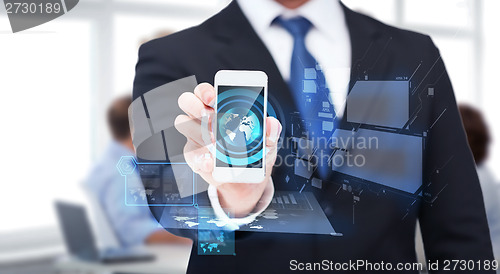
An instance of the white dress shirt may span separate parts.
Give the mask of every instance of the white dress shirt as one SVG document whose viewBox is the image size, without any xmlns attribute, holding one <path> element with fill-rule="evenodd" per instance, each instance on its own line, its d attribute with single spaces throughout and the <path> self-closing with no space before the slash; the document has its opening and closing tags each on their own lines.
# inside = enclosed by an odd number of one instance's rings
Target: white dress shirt
<svg viewBox="0 0 500 274">
<path fill-rule="evenodd" d="M 349 33 L 342 8 L 337 0 L 311 0 L 296 9 L 292 10 L 286 8 L 274 0 L 237 0 L 244 14 L 271 54 L 284 80 L 288 81 L 290 77 L 293 46 L 293 38 L 290 33 L 280 26 L 271 23 L 276 17 L 281 16 L 286 19 L 298 16 L 302 16 L 311 22 L 312 26 L 305 38 L 306 47 L 319 64 L 325 76 L 330 92 L 330 99 L 338 117 L 343 115 L 350 77 L 351 59 L 351 46 Z M 269 184 L 253 212 L 244 218 L 229 218 L 224 212 L 220 205 L 216 188 L 210 185 L 208 190 L 208 194 L 215 213 L 219 219 L 224 220 L 236 229 L 240 225 L 247 224 L 251 222 L 268 207 L 274 194 L 273 183 L 271 179 Z"/>
</svg>

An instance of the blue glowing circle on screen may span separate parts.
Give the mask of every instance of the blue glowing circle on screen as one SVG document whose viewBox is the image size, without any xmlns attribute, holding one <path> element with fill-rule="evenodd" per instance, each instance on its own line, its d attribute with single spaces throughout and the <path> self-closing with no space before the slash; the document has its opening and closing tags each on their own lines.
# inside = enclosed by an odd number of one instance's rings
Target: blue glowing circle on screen
<svg viewBox="0 0 500 274">
<path fill-rule="evenodd" d="M 250 103 L 243 113 L 243 110 L 237 107 L 226 110 L 224 115 L 218 120 L 218 125 L 223 125 L 227 122 L 233 122 L 228 127 L 218 126 L 218 130 L 224 138 L 222 140 L 228 144 L 238 147 L 245 140 L 243 145 L 248 145 L 259 140 L 258 144 L 248 151 L 241 152 L 237 151 L 227 151 L 234 156 L 240 155 L 243 156 L 254 151 L 260 147 L 260 150 L 251 156 L 241 158 L 229 157 L 217 149 L 216 154 L 217 159 L 228 164 L 237 165 L 245 165 L 252 164 L 262 159 L 264 150 L 260 145 L 265 137 L 265 133 L 262 130 L 258 117 L 262 117 L 265 122 L 261 108 L 255 108 L 256 112 L 249 109 L 253 106 Z M 257 101 L 255 102 L 263 106 L 264 98 L 261 94 L 257 98 L 247 95 L 246 89 L 235 88 L 218 95 L 218 99 L 222 104 L 217 107 L 222 110 L 227 104 L 238 102 L 247 102 L 249 101 L 229 98 L 233 96 L 240 96 L 249 97 Z M 272 105 L 268 101 L 267 108 L 267 115 L 277 118 L 277 114 Z M 244 126 L 241 129 L 244 133 L 245 138 L 242 138 L 239 129 L 241 120 Z M 219 148 L 225 147 L 217 139 L 216 141 Z M 251 124 L 253 120 L 253 129 L 246 126 Z M 241 112 L 246 118 L 243 120 L 240 116 Z M 240 134 L 239 138 L 236 140 L 236 133 Z M 238 114 L 238 118 L 237 116 L 232 114 Z M 228 133 L 225 129 L 229 129 Z"/>
</svg>

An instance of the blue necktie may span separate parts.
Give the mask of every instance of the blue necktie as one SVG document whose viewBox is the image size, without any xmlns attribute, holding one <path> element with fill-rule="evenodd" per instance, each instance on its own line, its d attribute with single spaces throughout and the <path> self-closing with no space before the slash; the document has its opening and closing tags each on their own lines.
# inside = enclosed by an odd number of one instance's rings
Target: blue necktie
<svg viewBox="0 0 500 274">
<path fill-rule="evenodd" d="M 329 100 L 329 90 L 323 73 L 316 60 L 306 48 L 305 38 L 312 25 L 310 21 L 303 17 L 296 17 L 286 20 L 278 16 L 273 22 L 280 25 L 292 35 L 293 39 L 293 49 L 291 61 L 291 70 L 289 84 L 302 119 L 304 119 L 309 136 L 319 136 L 321 135 L 328 136 L 333 130 L 335 114 L 334 109 Z"/>
<path fill-rule="evenodd" d="M 328 174 L 329 167 L 327 159 L 331 152 L 330 148 L 316 145 L 321 141 L 317 138 L 331 137 L 335 127 L 335 119 L 336 117 L 333 105 L 330 101 L 329 91 L 323 71 L 313 56 L 307 49 L 305 42 L 305 38 L 312 25 L 308 20 L 302 17 L 297 17 L 286 20 L 278 16 L 274 22 L 280 25 L 292 35 L 293 39 L 293 48 L 291 62 L 291 67 L 289 85 L 297 107 L 299 121 L 296 125 L 299 129 L 293 130 L 294 120 L 292 116 L 292 136 L 306 139 L 312 141 L 313 147 L 310 147 L 310 151 L 318 157 L 312 157 L 304 159 L 297 150 L 297 155 L 301 161 L 307 161 L 307 170 L 317 171 L 322 178 Z M 326 159 L 323 155 L 327 155 Z"/>
</svg>

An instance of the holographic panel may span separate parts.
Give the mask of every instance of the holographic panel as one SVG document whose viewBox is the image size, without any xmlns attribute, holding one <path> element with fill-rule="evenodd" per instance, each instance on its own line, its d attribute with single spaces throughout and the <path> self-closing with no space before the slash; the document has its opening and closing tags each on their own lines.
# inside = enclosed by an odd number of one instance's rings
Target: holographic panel
<svg viewBox="0 0 500 274">
<path fill-rule="evenodd" d="M 360 129 L 356 132 L 345 130 L 336 130 L 333 136 L 334 144 L 338 147 L 347 151 L 337 151 L 332 158 L 332 169 L 336 171 L 406 192 L 415 194 L 422 184 L 422 152 L 423 142 L 421 137 L 377 131 L 365 129 Z"/>
<path fill-rule="evenodd" d="M 216 219 L 211 208 L 209 207 L 199 207 L 198 212 L 198 221 L 199 226 L 198 231 L 198 255 L 235 255 L 235 234 L 234 230 L 225 229 L 224 223 Z"/>
<path fill-rule="evenodd" d="M 310 192 L 288 191 L 276 191 L 271 203 L 266 210 L 259 215 L 254 221 L 246 225 L 243 225 L 238 229 L 242 231 L 267 232 L 319 234 L 337 236 L 342 236 L 342 234 L 335 231 L 314 195 Z M 165 228 L 186 229 L 213 230 L 218 228 L 222 230 L 230 228 L 225 221 L 217 218 L 213 212 L 212 207 L 170 207 L 164 211 L 160 220 L 160 224 Z"/>
<path fill-rule="evenodd" d="M 350 92 L 347 99 L 347 120 L 348 122 L 397 128 L 403 127 L 409 118 L 409 81 L 357 81 Z"/>
<path fill-rule="evenodd" d="M 196 181 L 196 177 L 187 164 L 177 164 L 155 163 L 148 162 L 146 163 L 135 163 L 135 168 L 139 172 L 133 172 L 128 174 L 124 174 L 120 171 L 124 177 L 125 182 L 125 205 L 130 206 L 194 206 L 196 196 L 192 195 L 185 197 L 181 197 L 180 193 L 193 193 L 195 188 Z M 177 165 L 177 172 L 175 176 L 174 171 L 171 165 Z M 124 157 L 123 156 L 117 166 L 121 170 L 120 164 Z M 189 189 L 179 190 L 177 187 L 184 187 Z M 176 180 L 173 181 L 174 176 Z"/>
<path fill-rule="evenodd" d="M 129 108 L 129 112 L 130 128 L 134 146 L 137 148 L 147 139 L 153 134 L 150 128 L 148 119 L 143 105 L 142 100 L 134 100 Z"/>
<path fill-rule="evenodd" d="M 137 156 L 141 161 L 154 162 L 159 162 L 167 164 L 172 163 L 167 167 L 173 170 L 173 175 L 171 181 L 175 181 L 181 198 L 186 198 L 201 192 L 206 191 L 208 184 L 203 183 L 201 178 L 193 190 L 192 180 L 183 180 L 184 167 L 175 163 L 185 163 L 183 149 L 186 143 L 186 138 L 175 128 L 174 124 L 175 118 L 179 115 L 184 113 L 179 107 L 177 101 L 180 95 L 185 92 L 193 91 L 197 84 L 195 76 L 193 75 L 160 86 L 144 94 L 143 98 L 137 98 L 129 109 L 129 114 L 132 132 L 133 142 L 136 149 Z"/>
<path fill-rule="evenodd" d="M 182 93 L 187 92 L 192 92 L 197 84 L 196 78 L 193 76 L 188 77 L 177 80 L 156 88 L 148 92 L 143 95 L 149 115 L 154 133 L 157 133 L 168 128 L 173 127 L 175 118 L 179 115 L 183 113 L 178 106 L 177 100 Z"/>
</svg>

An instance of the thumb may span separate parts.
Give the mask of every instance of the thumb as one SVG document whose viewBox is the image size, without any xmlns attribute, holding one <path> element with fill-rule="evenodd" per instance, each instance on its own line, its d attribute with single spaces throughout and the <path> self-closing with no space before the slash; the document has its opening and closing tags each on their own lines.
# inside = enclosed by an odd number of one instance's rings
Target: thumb
<svg viewBox="0 0 500 274">
<path fill-rule="evenodd" d="M 281 133 L 282 128 L 281 124 L 276 118 L 272 117 L 267 117 L 266 120 L 266 133 L 267 141 L 266 145 L 267 147 L 271 147 L 276 146 Z"/>
</svg>

